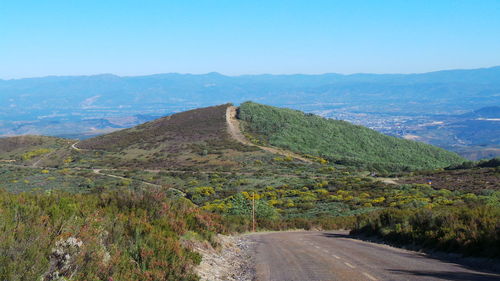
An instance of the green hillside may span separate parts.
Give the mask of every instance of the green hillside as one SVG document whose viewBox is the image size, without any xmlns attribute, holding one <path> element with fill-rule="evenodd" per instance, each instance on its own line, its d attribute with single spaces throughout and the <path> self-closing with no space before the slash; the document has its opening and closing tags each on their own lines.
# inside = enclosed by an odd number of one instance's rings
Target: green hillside
<svg viewBox="0 0 500 281">
<path fill-rule="evenodd" d="M 296 152 L 321 157 L 337 163 L 374 170 L 394 170 L 423 169 L 444 167 L 454 164 L 463 162 L 465 160 L 454 153 L 426 144 L 384 135 L 375 131 L 361 126 L 357 126 L 344 121 L 332 120 L 294 110 L 273 107 L 250 102 L 245 102 L 240 106 L 239 117 L 243 122 L 244 130 L 256 141 L 287 149 Z"/>
<path fill-rule="evenodd" d="M 0 159 L 6 159 L 13 158 L 17 157 L 19 153 L 23 153 L 30 149 L 54 149 L 72 142 L 69 140 L 53 137 L 43 136 L 27 135 L 23 135 L 25 136 L 20 136 L 0 138 Z"/>
<path fill-rule="evenodd" d="M 45 136 L 23 135 L 25 136 L 20 136 L 0 138 L 0 162 L 5 163 L 13 163 L 27 165 L 32 165 L 36 163 L 47 165 L 53 165 L 68 156 L 69 152 L 68 147 L 75 141 L 67 139 Z"/>
</svg>

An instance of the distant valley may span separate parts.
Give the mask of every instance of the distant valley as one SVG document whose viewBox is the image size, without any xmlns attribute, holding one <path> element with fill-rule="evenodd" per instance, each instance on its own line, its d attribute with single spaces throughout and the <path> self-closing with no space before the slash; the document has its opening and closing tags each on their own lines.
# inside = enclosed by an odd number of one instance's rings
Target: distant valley
<svg viewBox="0 0 500 281">
<path fill-rule="evenodd" d="M 444 148 L 458 153 L 464 157 L 472 160 L 476 160 L 495 157 L 500 155 L 500 106 L 486 107 L 463 114 L 424 114 L 404 115 L 404 113 L 397 114 L 336 111 L 332 110 L 315 111 L 313 112 L 327 118 L 345 120 L 355 124 L 362 125 L 388 135 L 424 142 Z"/>
<path fill-rule="evenodd" d="M 225 103 L 231 100 L 237 104 L 250 100 L 276 106 L 293 108 L 330 118 L 344 120 L 371 128 L 386 134 L 421 141 L 454 151 L 472 160 L 500 155 L 499 131 L 498 127 L 500 96 L 500 67 L 482 69 L 441 71 L 419 74 L 358 74 L 348 75 L 334 74 L 312 75 L 256 75 L 226 76 L 216 73 L 199 75 L 181 74 L 163 74 L 135 77 L 121 77 L 113 75 L 50 77 L 12 80 L 0 80 L 0 105 L 3 109 L 0 113 L 0 136 L 36 134 L 83 139 L 129 127 L 163 116 L 199 107 Z M 482 116 L 485 110 L 489 110 L 486 118 Z"/>
</svg>

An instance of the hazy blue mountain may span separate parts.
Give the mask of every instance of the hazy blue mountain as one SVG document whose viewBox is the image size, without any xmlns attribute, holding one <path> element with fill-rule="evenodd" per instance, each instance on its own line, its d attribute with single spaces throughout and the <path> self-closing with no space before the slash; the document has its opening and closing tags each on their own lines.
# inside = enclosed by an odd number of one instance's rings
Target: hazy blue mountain
<svg viewBox="0 0 500 281">
<path fill-rule="evenodd" d="M 477 110 L 463 114 L 461 117 L 468 118 L 485 118 L 500 119 L 500 106 L 489 106 L 487 107 L 481 108 Z"/>
<path fill-rule="evenodd" d="M 227 76 L 215 73 L 197 75 L 173 73 L 131 77 L 124 77 L 108 74 L 88 76 L 55 76 L 0 81 L 0 136 L 33 133 L 62 136 L 84 137 L 136 125 L 151 118 L 195 108 L 232 102 L 237 104 L 248 100 L 278 106 L 284 106 L 309 112 L 322 113 L 326 116 L 337 116 L 336 112 L 345 112 L 379 114 L 382 118 L 379 123 L 380 131 L 395 135 L 403 135 L 397 127 L 395 132 L 384 116 L 391 116 L 394 124 L 400 124 L 399 116 L 406 116 L 406 120 L 419 117 L 426 122 L 431 120 L 425 116 L 451 115 L 456 116 L 481 108 L 488 108 L 445 124 L 452 124 L 453 132 L 446 135 L 452 139 L 457 136 L 466 143 L 479 145 L 486 144 L 497 146 L 498 136 L 493 131 L 490 139 L 488 132 L 499 123 L 473 120 L 479 118 L 492 118 L 496 109 L 490 107 L 500 105 L 500 66 L 482 69 L 441 71 L 419 74 L 360 74 L 344 75 L 335 73 L 318 75 L 255 75 Z M 446 144 L 436 143 L 443 147 L 454 142 L 445 140 L 440 132 L 440 137 L 429 140 L 443 139 Z M 469 128 L 481 128 L 480 139 Z M 364 117 L 358 117 L 362 125 L 369 125 L 362 122 Z"/>
<path fill-rule="evenodd" d="M 86 112 L 109 115 L 132 114 L 182 110 L 203 105 L 219 104 L 229 101 L 238 103 L 248 100 L 253 100 L 276 105 L 297 105 L 315 103 L 341 103 L 376 111 L 381 110 L 418 112 L 473 109 L 500 102 L 500 66 L 486 69 L 441 71 L 421 74 L 360 74 L 346 75 L 334 74 L 312 75 L 258 75 L 226 76 L 216 73 L 199 75 L 183 74 L 163 74 L 133 77 L 121 77 L 109 74 L 90 76 L 48 77 L 11 80 L 0 80 L 0 105 L 3 109 L 1 117 L 7 120 L 23 120 L 47 115 L 62 114 L 69 118 L 81 115 Z"/>
</svg>

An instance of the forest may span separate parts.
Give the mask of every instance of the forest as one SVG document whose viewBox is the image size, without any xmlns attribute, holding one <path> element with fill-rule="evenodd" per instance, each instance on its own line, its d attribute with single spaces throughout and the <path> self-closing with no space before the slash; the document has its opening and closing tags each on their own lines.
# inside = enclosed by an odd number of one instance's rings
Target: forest
<svg viewBox="0 0 500 281">
<path fill-rule="evenodd" d="M 257 143 L 261 143 L 279 147 L 307 155 L 321 157 L 338 164 L 360 167 L 368 170 L 387 171 L 408 170 L 442 168 L 455 164 L 463 163 L 464 159 L 454 153 L 433 146 L 418 142 L 406 140 L 384 135 L 368 128 L 354 125 L 344 121 L 327 119 L 311 114 L 307 114 L 296 110 L 273 107 L 245 101 L 239 108 L 239 118 L 244 121 L 243 125 L 248 134 L 250 139 Z"/>
</svg>

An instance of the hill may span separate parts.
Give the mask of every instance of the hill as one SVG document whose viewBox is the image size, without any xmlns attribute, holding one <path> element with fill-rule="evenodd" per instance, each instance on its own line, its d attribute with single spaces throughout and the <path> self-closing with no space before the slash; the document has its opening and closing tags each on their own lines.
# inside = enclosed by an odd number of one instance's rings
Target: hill
<svg viewBox="0 0 500 281">
<path fill-rule="evenodd" d="M 360 232 L 395 238 L 413 245 L 420 245 L 481 256 L 498 257 L 498 234 L 500 203 L 498 160 L 456 165 L 450 170 L 399 172 L 398 178 L 384 179 L 370 176 L 363 168 L 379 165 L 391 171 L 413 164 L 446 162 L 446 154 L 454 160 L 457 156 L 430 146 L 388 137 L 346 122 L 330 120 L 292 110 L 282 109 L 247 102 L 240 107 L 240 120 L 235 118 L 230 104 L 192 110 L 148 122 L 136 127 L 81 141 L 39 136 L 0 138 L 0 178 L 0 238 L 0 252 L 8 254 L 0 256 L 0 280 L 37 280 L 58 269 L 52 265 L 66 265 L 70 254 L 70 270 L 58 275 L 77 280 L 197 280 L 193 267 L 202 259 L 194 245 L 217 245 L 216 233 L 246 232 L 252 230 L 252 205 L 255 209 L 257 229 L 262 230 L 353 228 Z M 243 124 L 244 134 L 237 134 L 245 141 L 233 139 L 228 132 L 229 125 Z M 279 155 L 285 149 L 292 149 L 302 156 L 315 161 L 304 161 L 297 157 Z M 312 156 L 304 156 L 305 152 L 329 158 L 330 163 Z M 263 150 L 259 148 L 269 144 L 283 148 Z M 427 150 L 437 152 L 433 155 L 422 154 Z M 79 246 L 70 248 L 65 246 L 76 242 Z M 429 179 L 433 180 L 433 185 L 423 184 Z M 290 142 L 284 145 L 274 139 Z M 261 141 L 253 146 L 249 141 Z"/>
<path fill-rule="evenodd" d="M 402 136 L 406 133 L 422 137 L 421 141 L 460 153 L 466 157 L 498 155 L 491 151 L 483 152 L 483 145 L 487 144 L 489 149 L 499 147 L 489 145 L 497 140 L 494 134 L 472 134 L 457 135 L 453 129 L 437 130 L 422 125 L 434 122 L 437 115 L 457 115 L 479 108 L 500 104 L 500 84 L 497 78 L 500 72 L 500 66 L 482 69 L 450 70 L 416 74 L 353 74 L 347 75 L 331 73 L 316 75 L 252 75 L 228 76 L 217 73 L 210 73 L 197 75 L 173 73 L 131 77 L 122 77 L 109 74 L 85 76 L 60 76 L 6 80 L 0 80 L 0 91 L 2 95 L 0 102 L 0 136 L 8 136 L 29 134 L 84 139 L 124 128 L 128 128 L 159 117 L 196 108 L 221 104 L 230 100 L 236 103 L 252 100 L 271 105 L 296 109 L 332 118 L 338 118 L 368 127 L 390 135 Z M 477 124 L 461 124 L 465 131 Z M 494 121 L 476 120 L 481 125 Z M 146 118 L 138 117 L 139 112 Z"/>
<path fill-rule="evenodd" d="M 22 136 L 0 138 L 0 161 L 6 163 L 13 162 L 33 165 L 42 159 L 48 158 L 48 156 L 54 156 L 57 158 L 61 158 L 65 154 L 64 149 L 68 153 L 68 149 L 72 142 L 71 140 L 53 137 L 26 135 Z"/>
<path fill-rule="evenodd" d="M 469 118 L 496 118 L 496 119 L 500 118 L 500 106 L 487 106 L 489 107 L 484 107 L 462 115 L 462 117 Z"/>
<path fill-rule="evenodd" d="M 141 149 L 154 150 L 163 145 L 167 148 L 164 152 L 171 153 L 180 151 L 185 145 L 198 142 L 215 141 L 219 141 L 226 139 L 225 132 L 225 112 L 227 105 L 220 106 L 210 107 L 188 111 L 154 120 L 129 129 L 122 130 L 109 134 L 85 140 L 79 143 L 78 147 L 85 149 L 103 150 L 110 151 L 120 151 L 131 147 Z"/>
<path fill-rule="evenodd" d="M 113 166 L 147 168 L 197 169 L 210 167 L 214 169 L 226 169 L 230 167 L 235 169 L 241 165 L 241 161 L 237 162 L 236 158 L 252 159 L 256 155 L 260 155 L 256 148 L 245 146 L 231 139 L 227 131 L 226 111 L 230 104 L 222 105 L 191 110 L 154 120 L 135 127 L 84 140 L 78 143 L 77 147 L 85 151 L 103 151 L 104 163 Z"/>
<path fill-rule="evenodd" d="M 265 149 L 265 146 L 273 146 L 303 155 L 315 161 L 319 157 L 340 165 L 355 167 L 364 170 L 393 171 L 439 168 L 462 163 L 464 159 L 453 153 L 425 144 L 384 135 L 364 127 L 353 125 L 345 121 L 332 120 L 290 109 L 284 109 L 247 102 L 241 105 L 238 111 L 241 127 L 249 140 L 262 144 L 263 151 L 257 147 L 233 138 L 228 132 L 228 122 L 226 114 L 231 104 L 227 104 L 191 110 L 161 118 L 137 126 L 77 142 L 70 140 L 50 137 L 26 136 L 0 139 L 0 156 L 5 160 L 16 159 L 26 164 L 39 163 L 52 166 L 61 164 L 70 157 L 72 165 L 79 166 L 110 168 L 169 169 L 196 170 L 209 168 L 215 170 L 254 169 L 256 160 L 265 162 L 279 154 L 278 150 Z M 74 149 L 69 148 L 75 142 Z M 299 155 L 293 157 L 301 160 Z"/>
<path fill-rule="evenodd" d="M 341 121 L 331 120 L 289 109 L 282 109 L 249 102 L 242 104 L 239 110 L 239 117 L 250 139 L 259 140 L 266 145 L 278 147 L 298 153 L 321 157 L 342 165 L 353 166 L 363 169 L 396 171 L 444 167 L 463 162 L 462 158 L 450 152 L 428 145 L 383 135 L 372 130 Z M 239 166 L 236 159 L 255 158 L 256 152 L 265 153 L 254 147 L 239 143 L 229 135 L 226 113 L 230 104 L 202 108 L 171 115 L 131 128 L 81 141 L 76 146 L 81 149 L 103 151 L 106 164 L 142 168 L 179 168 L 199 169 L 203 167 L 220 168 L 235 168 Z"/>
<path fill-rule="evenodd" d="M 246 131 L 251 137 L 259 142 L 287 149 L 296 152 L 324 158 L 336 163 L 352 166 L 356 166 L 372 170 L 393 170 L 425 169 L 443 167 L 463 162 L 464 159 L 455 154 L 433 146 L 413 141 L 405 140 L 385 135 L 361 126 L 356 126 L 344 121 L 332 120 L 294 110 L 273 107 L 245 101 L 239 108 L 239 118 L 244 121 L 243 126 Z"/>
</svg>

